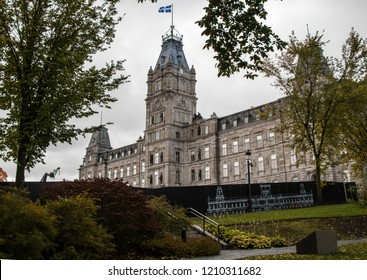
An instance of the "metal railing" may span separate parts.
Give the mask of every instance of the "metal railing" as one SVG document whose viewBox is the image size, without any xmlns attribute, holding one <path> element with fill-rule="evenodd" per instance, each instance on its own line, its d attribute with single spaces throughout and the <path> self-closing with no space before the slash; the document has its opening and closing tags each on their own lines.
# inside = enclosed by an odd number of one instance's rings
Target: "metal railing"
<svg viewBox="0 0 367 280">
<path fill-rule="evenodd" d="M 191 214 L 200 219 L 202 222 L 203 227 L 202 228 L 202 234 L 205 235 L 206 229 L 206 224 L 216 227 L 217 231 L 217 239 L 219 243 L 220 241 L 220 233 L 221 233 L 220 229 L 221 225 L 215 221 L 206 216 L 198 211 L 192 208 L 187 208 L 187 213 Z"/>
</svg>

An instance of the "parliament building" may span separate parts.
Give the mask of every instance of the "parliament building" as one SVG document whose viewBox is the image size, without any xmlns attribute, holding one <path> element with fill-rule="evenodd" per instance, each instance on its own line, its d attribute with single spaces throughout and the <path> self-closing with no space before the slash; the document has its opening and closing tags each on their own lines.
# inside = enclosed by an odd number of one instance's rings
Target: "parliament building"
<svg viewBox="0 0 367 280">
<path fill-rule="evenodd" d="M 111 179 L 122 178 L 132 186 L 148 188 L 211 185 L 242 184 L 247 183 L 249 169 L 252 183 L 290 182 L 314 180 L 314 168 L 311 154 L 298 155 L 289 147 L 289 134 L 276 132 L 277 121 L 263 119 L 259 113 L 267 104 L 225 116 L 218 116 L 214 113 L 208 118 L 202 117 L 197 111 L 196 75 L 194 67 L 189 67 L 183 49 L 182 36 L 172 27 L 162 38 L 162 47 L 155 68 L 150 67 L 147 77 L 146 112 L 145 134 L 134 143 L 116 148 L 112 148 L 107 128 L 102 126 L 92 134 L 83 162 L 79 169 L 79 179 L 99 177 L 107 177 Z M 346 173 L 342 174 L 337 168 L 330 168 L 323 179 L 330 181 L 344 181 Z"/>
</svg>

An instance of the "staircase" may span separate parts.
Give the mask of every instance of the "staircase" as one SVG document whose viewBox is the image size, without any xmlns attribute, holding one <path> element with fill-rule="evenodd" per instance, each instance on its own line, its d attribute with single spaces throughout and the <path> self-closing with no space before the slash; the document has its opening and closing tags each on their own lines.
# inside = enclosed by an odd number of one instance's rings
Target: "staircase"
<svg viewBox="0 0 367 280">
<path fill-rule="evenodd" d="M 192 215 L 200 219 L 202 226 L 196 225 L 192 225 L 191 227 L 193 231 L 190 232 L 190 235 L 195 234 L 192 232 L 196 232 L 209 237 L 219 242 L 224 248 L 228 246 L 228 243 L 227 243 L 219 238 L 221 225 L 193 208 L 187 208 L 187 213 Z M 207 225 L 209 225 L 214 226 L 217 230 L 217 236 L 214 235 L 206 230 Z"/>
</svg>

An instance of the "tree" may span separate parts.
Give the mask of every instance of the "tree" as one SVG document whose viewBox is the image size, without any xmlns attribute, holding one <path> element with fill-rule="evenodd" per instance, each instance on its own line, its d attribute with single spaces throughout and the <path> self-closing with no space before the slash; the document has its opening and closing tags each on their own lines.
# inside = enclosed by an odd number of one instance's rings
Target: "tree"
<svg viewBox="0 0 367 280">
<path fill-rule="evenodd" d="M 267 56 L 276 49 L 281 50 L 287 45 L 274 33 L 270 27 L 264 24 L 267 14 L 264 5 L 268 0 L 208 0 L 209 4 L 205 9 L 205 14 L 203 18 L 196 23 L 203 29 L 202 35 L 208 36 L 204 48 L 211 49 L 217 54 L 213 57 L 217 60 L 218 76 L 229 76 L 241 70 L 246 71 L 244 77 L 252 79 L 256 77 L 258 72 L 262 70 L 262 65 Z"/>
<path fill-rule="evenodd" d="M 96 113 L 94 105 L 106 107 L 117 99 L 105 92 L 115 89 L 128 78 L 116 73 L 123 70 L 122 61 L 112 62 L 101 68 L 86 65 L 92 62 L 94 54 L 106 50 L 113 40 L 116 26 L 121 20 L 117 15 L 116 4 L 119 0 L 90 1 L 74 0 L 36 0 L 32 1 L 20 0 L 2 0 L 0 5 L 0 109 L 8 113 L 0 121 L 0 149 L 6 152 L 0 156 L 5 160 L 13 160 L 17 163 L 16 181 L 19 186 L 23 183 L 25 170 L 31 168 L 43 159 L 47 147 L 51 144 L 70 142 L 79 135 L 90 130 L 86 128 L 78 128 L 75 124 L 69 123 L 71 119 L 87 117 Z"/>
<path fill-rule="evenodd" d="M 314 36 L 308 35 L 304 41 L 300 41 L 293 35 L 291 36 L 289 46 L 274 62 L 268 60 L 263 68 L 267 76 L 275 78 L 275 86 L 281 89 L 286 96 L 279 105 L 275 113 L 280 121 L 279 129 L 283 131 L 287 130 L 291 136 L 291 145 L 298 153 L 305 154 L 310 150 L 315 167 L 315 171 L 318 194 L 318 200 L 322 202 L 321 189 L 321 176 L 324 169 L 331 165 L 336 165 L 341 148 L 341 137 L 338 131 L 341 118 L 346 118 L 345 103 L 350 92 L 345 86 L 347 81 L 360 79 L 365 73 L 365 68 L 362 67 L 363 63 L 360 59 L 366 59 L 365 46 L 362 41 L 357 41 L 353 39 L 357 34 L 353 29 L 342 50 L 342 59 L 328 58 L 323 55 L 323 48 L 325 44 L 322 40 L 322 35 L 317 34 Z"/>
</svg>

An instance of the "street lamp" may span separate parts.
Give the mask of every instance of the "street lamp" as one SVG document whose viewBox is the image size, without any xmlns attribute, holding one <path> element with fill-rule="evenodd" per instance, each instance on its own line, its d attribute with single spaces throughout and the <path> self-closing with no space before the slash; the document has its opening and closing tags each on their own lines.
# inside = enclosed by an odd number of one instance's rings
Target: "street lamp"
<svg viewBox="0 0 367 280">
<path fill-rule="evenodd" d="M 249 149 L 248 149 L 245 154 L 246 156 L 247 166 L 248 184 L 248 212 L 252 212 L 252 198 L 251 191 L 250 174 L 250 167 L 252 166 L 251 159 L 251 153 Z"/>
</svg>

